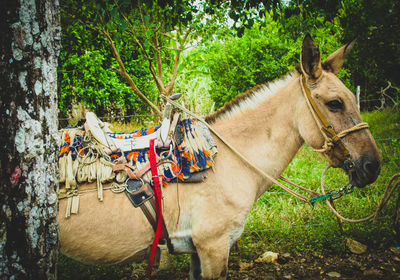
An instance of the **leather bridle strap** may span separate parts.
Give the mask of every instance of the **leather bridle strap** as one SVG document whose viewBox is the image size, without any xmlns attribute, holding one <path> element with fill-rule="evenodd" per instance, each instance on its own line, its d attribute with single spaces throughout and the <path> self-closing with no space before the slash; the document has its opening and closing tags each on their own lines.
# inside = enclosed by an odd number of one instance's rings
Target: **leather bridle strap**
<svg viewBox="0 0 400 280">
<path fill-rule="evenodd" d="M 321 149 L 315 149 L 316 152 L 327 153 L 334 147 L 337 145 L 342 151 L 345 157 L 350 157 L 350 153 L 341 140 L 341 138 L 345 137 L 349 133 L 370 127 L 366 122 L 362 122 L 354 126 L 339 133 L 337 133 L 333 127 L 328 121 L 324 115 L 319 108 L 315 101 L 312 97 L 309 89 L 306 85 L 306 78 L 304 74 L 300 76 L 300 82 L 302 91 L 305 96 L 307 103 L 315 121 L 320 129 L 325 139 L 325 141 Z"/>
</svg>

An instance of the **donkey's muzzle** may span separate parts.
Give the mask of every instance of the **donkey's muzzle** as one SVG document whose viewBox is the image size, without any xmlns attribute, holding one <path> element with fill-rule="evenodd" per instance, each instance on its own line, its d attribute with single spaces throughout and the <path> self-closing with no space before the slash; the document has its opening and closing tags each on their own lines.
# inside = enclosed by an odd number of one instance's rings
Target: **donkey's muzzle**
<svg viewBox="0 0 400 280">
<path fill-rule="evenodd" d="M 349 180 L 351 184 L 360 188 L 372 183 L 376 180 L 380 172 L 381 167 L 380 162 L 380 158 L 367 152 L 360 156 L 357 160 L 353 162 L 354 166 L 349 172 Z"/>
</svg>

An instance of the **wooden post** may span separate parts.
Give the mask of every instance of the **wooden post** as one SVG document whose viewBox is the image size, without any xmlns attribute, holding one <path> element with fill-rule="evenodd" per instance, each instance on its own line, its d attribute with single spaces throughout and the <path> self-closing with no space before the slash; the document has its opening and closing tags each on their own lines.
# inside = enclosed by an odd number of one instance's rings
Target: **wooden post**
<svg viewBox="0 0 400 280">
<path fill-rule="evenodd" d="M 360 87 L 358 84 L 356 92 L 356 100 L 358 109 L 360 110 Z"/>
</svg>

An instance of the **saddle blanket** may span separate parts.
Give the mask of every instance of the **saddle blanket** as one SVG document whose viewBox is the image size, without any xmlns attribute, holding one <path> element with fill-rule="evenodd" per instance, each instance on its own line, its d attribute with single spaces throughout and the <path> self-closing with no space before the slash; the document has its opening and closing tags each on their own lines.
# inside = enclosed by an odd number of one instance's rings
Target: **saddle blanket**
<svg viewBox="0 0 400 280">
<path fill-rule="evenodd" d="M 121 183 L 125 182 L 127 175 L 125 171 L 116 173 L 112 171 L 117 159 L 120 161 L 122 157 L 130 167 L 139 170 L 149 162 L 149 149 L 134 150 L 127 152 L 120 152 L 109 155 L 105 153 L 102 146 L 82 127 L 74 128 L 66 129 L 62 131 L 62 143 L 59 154 L 59 166 L 60 182 L 65 184 L 67 188 L 70 187 L 74 188 L 78 183 L 89 183 L 97 180 L 103 183 L 116 181 L 117 183 Z M 159 174 L 162 180 L 165 187 L 169 181 L 178 179 L 182 181 L 188 180 L 194 173 L 207 169 L 213 165 L 213 158 L 217 152 L 217 148 L 209 130 L 204 124 L 194 119 L 189 119 L 180 120 L 177 125 L 176 133 L 171 136 L 172 144 L 169 149 L 157 148 L 156 152 L 160 159 L 158 166 Z M 156 126 L 139 130 L 129 133 L 106 133 L 109 137 L 117 139 L 133 139 L 156 132 L 161 126 Z M 151 172 L 146 172 L 142 178 L 147 181 L 151 181 Z"/>
</svg>

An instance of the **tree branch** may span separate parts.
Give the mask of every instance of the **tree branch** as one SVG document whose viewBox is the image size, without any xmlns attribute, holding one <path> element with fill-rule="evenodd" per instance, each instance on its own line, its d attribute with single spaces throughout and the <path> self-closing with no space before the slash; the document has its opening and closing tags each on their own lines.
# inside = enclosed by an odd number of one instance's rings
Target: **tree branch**
<svg viewBox="0 0 400 280">
<path fill-rule="evenodd" d="M 118 63 L 119 67 L 118 71 L 121 76 L 126 79 L 131 88 L 139 97 L 141 99 L 150 106 L 152 110 L 158 114 L 161 114 L 161 112 L 156 105 L 153 104 L 140 90 L 127 72 L 123 62 L 122 61 L 120 57 L 119 53 L 114 44 L 112 40 L 108 31 L 109 30 L 101 30 L 100 32 L 105 36 L 109 43 L 114 57 Z"/>
<path fill-rule="evenodd" d="M 174 88 L 177 76 L 177 72 L 179 64 L 180 56 L 184 47 L 186 43 L 186 41 L 189 35 L 192 30 L 191 26 L 186 32 L 183 39 L 181 40 L 180 41 L 180 46 L 176 53 L 174 64 L 173 74 L 171 78 L 171 80 L 167 85 L 166 90 L 166 94 L 167 96 L 171 94 Z M 177 33 L 177 37 L 179 36 Z"/>
<path fill-rule="evenodd" d="M 129 31 L 128 31 L 133 37 L 136 43 L 137 43 L 141 50 L 143 54 L 147 60 L 149 64 L 149 69 L 156 83 L 156 85 L 160 93 L 164 94 L 165 93 L 165 89 L 164 85 L 162 81 L 158 76 L 153 66 L 152 59 L 147 52 L 143 45 L 135 35 L 133 32 Z"/>
<path fill-rule="evenodd" d="M 157 30 L 155 30 L 154 35 L 154 40 L 156 56 L 158 72 L 158 76 L 161 81 L 162 79 L 162 61 L 160 52 L 160 48 L 158 38 L 158 34 Z"/>
</svg>

